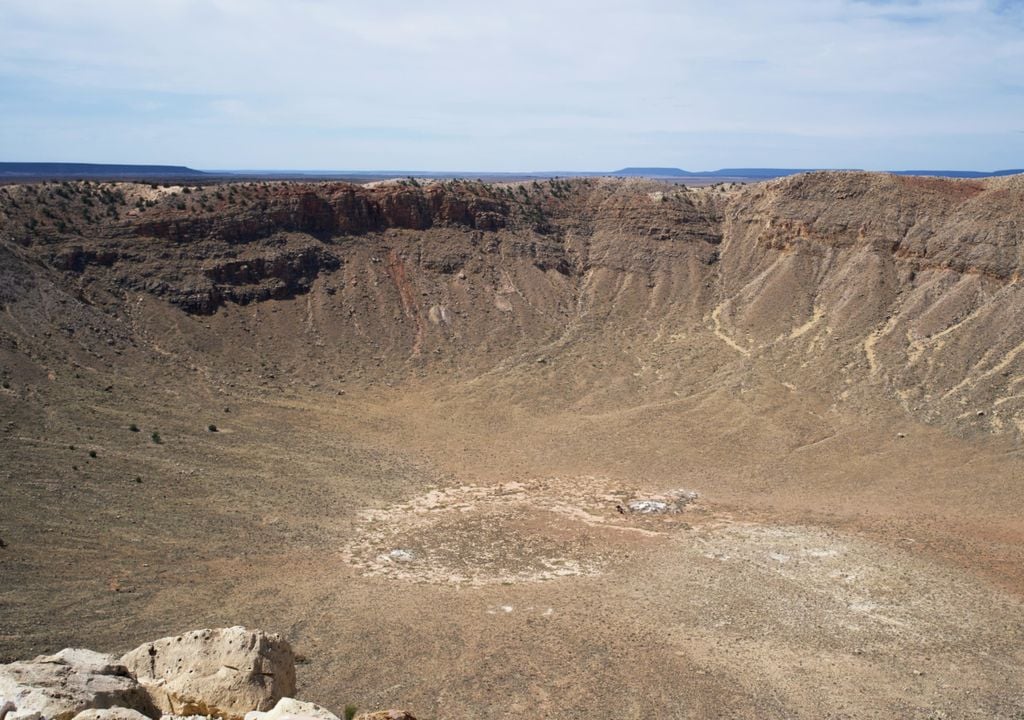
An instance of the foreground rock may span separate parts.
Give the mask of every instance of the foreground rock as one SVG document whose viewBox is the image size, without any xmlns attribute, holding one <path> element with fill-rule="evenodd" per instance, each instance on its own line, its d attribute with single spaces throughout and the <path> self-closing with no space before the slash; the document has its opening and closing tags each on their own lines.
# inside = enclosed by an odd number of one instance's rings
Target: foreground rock
<svg viewBox="0 0 1024 720">
<path fill-rule="evenodd" d="M 40 656 L 31 661 L 17 662 L 0 666 L 0 699 L 12 702 L 16 708 L 8 716 L 8 720 L 28 720 L 34 717 L 41 717 L 50 720 L 71 720 L 86 710 L 117 707 L 145 711 L 151 708 L 147 694 L 115 656 L 82 649 L 65 649 L 52 656 Z M 119 715 L 97 720 L 130 720 Z"/>
<path fill-rule="evenodd" d="M 147 716 L 135 710 L 121 707 L 114 707 L 105 709 L 92 709 L 84 711 L 75 716 L 72 720 L 151 720 Z"/>
<path fill-rule="evenodd" d="M 209 716 L 230 720 L 341 720 L 323 706 L 290 698 L 295 691 L 294 655 L 289 644 L 279 636 L 240 627 L 218 629 L 198 630 L 146 643 L 121 657 L 80 649 L 66 649 L 52 656 L 40 656 L 34 660 L 0 665 L 0 720 L 206 720 Z M 395 709 L 358 715 L 364 720 L 416 720 L 411 714 Z"/>
<path fill-rule="evenodd" d="M 289 644 L 279 636 L 240 627 L 200 630 L 147 643 L 124 655 L 120 660 L 136 677 L 148 695 L 152 705 L 166 715 L 209 715 L 231 720 L 242 720 L 247 712 L 271 710 L 282 698 L 295 694 L 294 655 Z"/>
<path fill-rule="evenodd" d="M 340 720 L 337 716 L 321 706 L 314 703 L 301 701 L 287 697 L 282 699 L 268 712 L 254 711 L 246 713 L 245 720 L 297 720 L 301 719 L 332 720 Z"/>
</svg>

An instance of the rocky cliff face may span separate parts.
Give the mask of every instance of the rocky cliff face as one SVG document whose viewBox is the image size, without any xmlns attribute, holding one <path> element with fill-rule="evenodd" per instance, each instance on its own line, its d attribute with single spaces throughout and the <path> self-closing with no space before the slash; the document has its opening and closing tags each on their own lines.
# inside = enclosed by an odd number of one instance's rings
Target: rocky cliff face
<svg viewBox="0 0 1024 720">
<path fill-rule="evenodd" d="M 1024 302 L 1019 285 L 1022 257 L 1024 178 L 1017 176 L 990 183 L 847 173 L 806 175 L 751 189 L 739 196 L 727 212 L 719 319 L 745 351 L 756 354 L 781 345 L 790 359 L 809 355 L 832 365 L 847 387 L 875 381 L 915 415 L 996 432 L 1017 427 L 1020 407 L 1015 393 L 1022 376 L 1018 360 L 1024 335 L 1020 318 Z"/>
<path fill-rule="evenodd" d="M 1019 288 L 1024 217 L 1024 177 L 964 181 L 852 173 L 814 173 L 741 188 L 688 189 L 640 181 L 577 180 L 505 186 L 460 182 L 363 187 L 345 184 L 250 184 L 187 188 L 69 183 L 6 187 L 0 193 L 4 241 L 84 293 L 101 291 L 111 297 L 156 296 L 192 316 L 207 316 L 267 342 L 295 342 L 361 368 L 455 367 L 471 373 L 555 349 L 582 361 L 586 352 L 620 352 L 627 345 L 657 368 L 658 378 L 682 378 L 688 371 L 668 338 L 688 337 L 718 364 L 752 363 L 842 400 L 868 389 L 894 399 L 916 416 L 969 431 L 1018 432 L 1024 425 L 1019 385 L 1024 377 L 1024 297 Z M 235 311 L 248 305 L 303 299 L 302 321 L 278 326 Z"/>
<path fill-rule="evenodd" d="M 280 232 L 299 232 L 319 236 L 355 235 L 392 228 L 424 230 L 437 225 L 453 225 L 492 231 L 504 226 L 509 210 L 507 204 L 492 192 L 485 195 L 473 194 L 457 186 L 448 189 L 436 186 L 422 188 L 399 186 L 376 192 L 351 185 L 316 187 L 284 185 L 267 190 L 261 187 L 251 202 L 207 214 L 182 216 L 171 213 L 170 217 L 126 223 L 117 229 L 127 236 L 144 236 L 161 238 L 181 243 L 213 237 L 230 244 L 245 243 Z"/>
</svg>

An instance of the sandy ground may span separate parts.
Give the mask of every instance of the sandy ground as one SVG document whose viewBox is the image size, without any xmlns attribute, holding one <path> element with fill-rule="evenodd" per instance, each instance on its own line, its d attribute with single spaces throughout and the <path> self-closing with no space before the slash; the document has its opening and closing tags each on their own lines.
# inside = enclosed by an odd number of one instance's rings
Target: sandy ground
<svg viewBox="0 0 1024 720">
<path fill-rule="evenodd" d="M 0 650 L 9 659 L 76 643 L 115 651 L 184 628 L 241 623 L 284 632 L 306 660 L 299 670 L 301 694 L 331 706 L 404 706 L 425 717 L 642 717 L 1019 717 L 1022 711 L 1021 523 L 1018 515 L 1020 460 L 999 446 L 963 442 L 902 420 L 832 417 L 832 440 L 772 452 L 787 416 L 765 418 L 743 448 L 710 441 L 726 429 L 687 405 L 612 413 L 490 411 L 472 387 L 415 386 L 349 392 L 344 396 L 239 397 L 177 391 L 172 384 L 146 396 L 132 393 L 71 418 L 54 405 L 44 418 L 17 417 L 4 436 L 7 502 L 3 530 Z M 158 416 L 162 445 L 148 437 Z"/>
</svg>

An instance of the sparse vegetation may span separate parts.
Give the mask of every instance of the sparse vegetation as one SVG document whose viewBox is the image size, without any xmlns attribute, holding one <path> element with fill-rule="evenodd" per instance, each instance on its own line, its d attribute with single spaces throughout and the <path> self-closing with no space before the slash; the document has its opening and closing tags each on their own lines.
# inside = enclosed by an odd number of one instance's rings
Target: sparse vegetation
<svg viewBox="0 0 1024 720">
<path fill-rule="evenodd" d="M 162 444 L 163 440 L 159 432 L 157 431 L 153 431 L 150 436 L 153 443 L 158 444 Z"/>
</svg>

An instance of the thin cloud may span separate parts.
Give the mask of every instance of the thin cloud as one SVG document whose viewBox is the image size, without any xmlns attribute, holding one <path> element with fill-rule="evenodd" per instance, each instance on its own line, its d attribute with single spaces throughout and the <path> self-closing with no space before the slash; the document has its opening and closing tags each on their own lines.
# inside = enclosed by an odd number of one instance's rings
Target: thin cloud
<svg viewBox="0 0 1024 720">
<path fill-rule="evenodd" d="M 150 2 L 5 0 L 0 6 L 0 158 L 29 160 L 164 161 L 204 166 L 361 167 L 530 169 L 547 167 L 601 169 L 627 164 L 671 164 L 695 168 L 753 164 L 882 167 L 910 166 L 981 167 L 1024 161 L 1006 157 L 1007 118 L 1024 116 L 1024 97 L 1007 89 L 1024 85 L 1024 45 L 1008 4 L 975 0 L 826 0 L 822 2 L 729 0 L 713 4 L 595 0 L 583 12 L 572 4 L 522 0 L 512 7 L 458 0 L 353 4 L 306 0 L 286 4 L 267 0 L 154 0 Z"/>
</svg>

